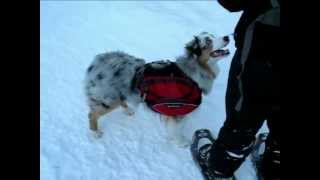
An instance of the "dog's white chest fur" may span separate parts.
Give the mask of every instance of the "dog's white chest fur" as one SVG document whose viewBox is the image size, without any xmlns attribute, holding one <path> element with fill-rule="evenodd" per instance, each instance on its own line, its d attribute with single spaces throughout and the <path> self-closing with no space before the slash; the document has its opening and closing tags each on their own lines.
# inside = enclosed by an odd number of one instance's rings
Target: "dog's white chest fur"
<svg viewBox="0 0 320 180">
<path fill-rule="evenodd" d="M 196 59 L 190 59 L 189 57 L 181 56 L 182 57 L 178 57 L 176 62 L 180 69 L 185 73 L 193 80 L 198 83 L 199 87 L 202 89 L 204 94 L 208 94 L 211 91 L 213 84 L 214 79 L 218 76 L 219 72 L 219 68 L 216 63 L 217 62 L 213 62 L 209 64 L 210 67 L 214 73 L 214 76 L 212 76 L 200 66 Z"/>
</svg>

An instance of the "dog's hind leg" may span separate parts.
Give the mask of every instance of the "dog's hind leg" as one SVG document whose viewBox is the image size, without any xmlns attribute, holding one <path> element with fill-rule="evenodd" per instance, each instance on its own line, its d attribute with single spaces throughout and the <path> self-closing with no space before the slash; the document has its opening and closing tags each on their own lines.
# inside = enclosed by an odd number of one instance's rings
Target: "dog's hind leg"
<svg viewBox="0 0 320 180">
<path fill-rule="evenodd" d="M 102 117 L 101 112 L 97 111 L 90 111 L 88 117 L 89 115 L 89 121 L 90 129 L 96 134 L 94 134 L 97 138 L 101 137 L 103 133 L 98 128 L 98 120 L 101 115 Z"/>
<path fill-rule="evenodd" d="M 128 106 L 128 105 L 123 99 L 122 101 L 121 99 L 120 104 L 124 109 L 126 114 L 130 116 L 134 115 L 134 110 Z"/>
<path fill-rule="evenodd" d="M 102 116 L 112 111 L 117 108 L 120 104 L 120 101 L 115 101 L 107 105 L 103 103 L 98 104 L 100 105 L 95 104 L 95 106 L 91 106 L 91 109 L 88 116 L 89 116 L 89 119 L 90 129 L 96 133 L 94 134 L 98 137 L 101 137 L 103 133 L 101 132 L 103 131 L 99 130 L 98 123 L 98 119 Z"/>
</svg>

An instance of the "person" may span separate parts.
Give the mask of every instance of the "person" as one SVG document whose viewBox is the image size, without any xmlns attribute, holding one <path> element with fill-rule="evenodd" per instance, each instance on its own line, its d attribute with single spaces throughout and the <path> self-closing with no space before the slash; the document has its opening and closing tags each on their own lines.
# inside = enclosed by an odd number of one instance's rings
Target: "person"
<svg viewBox="0 0 320 180">
<path fill-rule="evenodd" d="M 243 11 L 234 32 L 234 36 L 236 51 L 230 67 L 226 96 L 226 118 L 216 140 L 212 137 L 210 131 L 205 129 L 200 129 L 195 132 L 192 144 L 192 148 L 196 147 L 196 158 L 205 177 L 210 180 L 226 179 L 232 179 L 235 172 L 245 160 L 247 156 L 251 153 L 255 142 L 255 136 L 266 120 L 269 131 L 265 146 L 265 150 L 258 171 L 258 176 L 262 179 L 266 180 L 273 179 L 280 179 L 280 87 L 279 55 L 280 51 L 280 0 L 218 0 L 219 4 L 231 12 Z"/>
</svg>

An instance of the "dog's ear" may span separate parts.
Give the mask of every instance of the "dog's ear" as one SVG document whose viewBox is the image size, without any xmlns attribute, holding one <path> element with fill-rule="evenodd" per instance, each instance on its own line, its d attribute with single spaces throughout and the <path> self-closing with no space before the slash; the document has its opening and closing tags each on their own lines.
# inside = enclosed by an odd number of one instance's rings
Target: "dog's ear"
<svg viewBox="0 0 320 180">
<path fill-rule="evenodd" d="M 187 50 L 188 54 L 193 55 L 200 56 L 201 54 L 200 40 L 199 39 L 197 36 L 194 36 L 194 39 L 186 44 L 185 49 Z"/>
</svg>

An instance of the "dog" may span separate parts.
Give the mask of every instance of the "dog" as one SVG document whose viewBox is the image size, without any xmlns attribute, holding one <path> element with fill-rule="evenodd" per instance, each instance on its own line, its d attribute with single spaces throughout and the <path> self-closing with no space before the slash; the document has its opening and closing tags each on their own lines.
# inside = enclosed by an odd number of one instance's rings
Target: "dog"
<svg viewBox="0 0 320 180">
<path fill-rule="evenodd" d="M 102 132 L 98 126 L 98 119 L 104 115 L 119 107 L 123 107 L 126 114 L 133 115 L 134 111 L 127 103 L 136 105 L 143 101 L 137 89 L 132 89 L 132 81 L 136 74 L 138 69 L 146 65 L 146 61 L 143 59 L 135 57 L 120 51 L 114 51 L 96 55 L 92 64 L 88 67 L 85 78 L 85 93 L 90 111 L 88 116 L 89 118 L 90 129 L 94 132 L 97 137 L 102 137 Z M 218 75 L 220 70 L 216 62 L 229 54 L 229 50 L 221 49 L 227 46 L 230 41 L 228 36 L 220 37 L 218 38 L 207 32 L 203 32 L 193 37 L 194 38 L 185 45 L 185 53 L 182 55 L 176 58 L 176 63 L 179 68 L 199 86 L 205 95 L 210 93 L 214 81 Z M 169 138 L 179 144 L 187 144 L 178 129 L 178 124 L 182 121 L 183 117 L 165 117 L 166 121 L 171 135 Z"/>
</svg>

